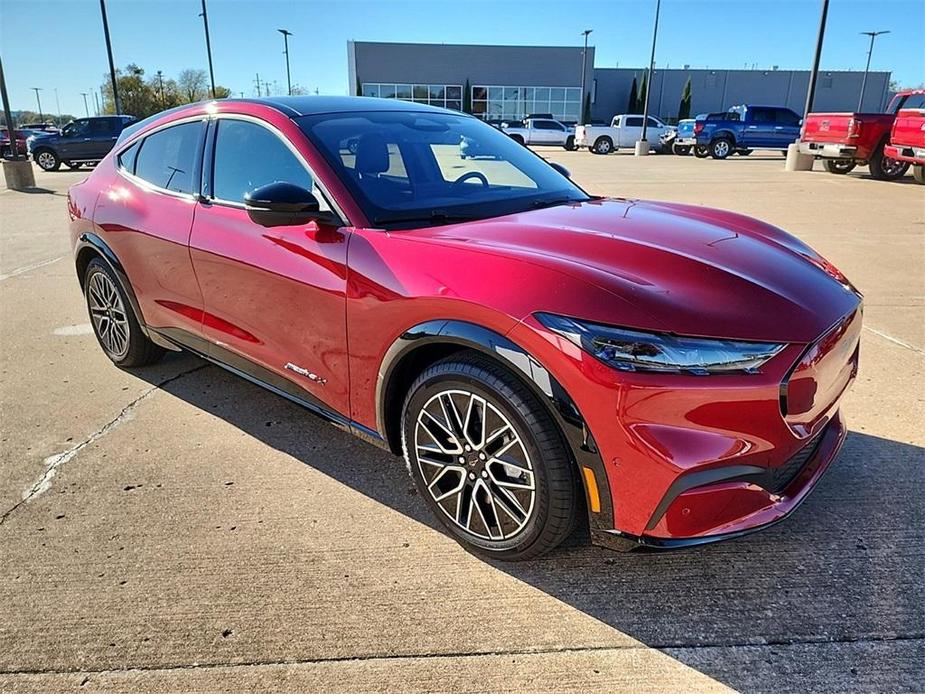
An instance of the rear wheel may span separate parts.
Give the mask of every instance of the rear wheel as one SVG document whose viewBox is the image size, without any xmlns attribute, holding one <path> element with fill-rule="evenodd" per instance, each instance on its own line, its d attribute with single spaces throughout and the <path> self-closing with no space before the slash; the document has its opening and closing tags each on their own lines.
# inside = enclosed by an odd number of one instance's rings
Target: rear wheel
<svg viewBox="0 0 925 694">
<path fill-rule="evenodd" d="M 884 140 L 877 147 L 876 151 L 871 157 L 868 163 L 869 169 L 872 177 L 878 180 L 895 180 L 901 178 L 907 171 L 910 165 L 908 162 L 904 162 L 900 160 L 893 159 L 885 155 L 883 149 L 886 143 Z"/>
<path fill-rule="evenodd" d="M 553 549 L 573 531 L 578 507 L 577 480 L 574 469 L 554 421 L 532 392 L 506 369 L 477 353 L 456 354 L 428 368 L 413 384 L 404 405 L 402 419 L 402 450 L 418 491 L 447 531 L 467 549 L 483 556 L 508 560 L 530 559 Z"/>
<path fill-rule="evenodd" d="M 925 166 L 921 165 L 914 165 L 913 168 L 913 174 L 914 180 L 920 184 L 925 184 Z"/>
<path fill-rule="evenodd" d="M 682 156 L 686 156 L 690 154 L 691 150 L 691 146 L 687 145 L 682 145 L 672 144 L 672 151 L 675 155 Z"/>
<path fill-rule="evenodd" d="M 45 171 L 55 171 L 59 169 L 61 162 L 55 152 L 49 149 L 44 148 L 36 151 L 33 156 L 36 163 Z"/>
<path fill-rule="evenodd" d="M 563 146 L 565 150 L 569 151 L 573 151 L 577 149 L 575 142 L 574 136 L 570 135 L 567 138 Z"/>
<path fill-rule="evenodd" d="M 829 173 L 838 174 L 846 174 L 853 170 L 856 166 L 856 164 L 853 160 L 847 159 L 826 159 L 824 162 L 824 167 Z"/>
<path fill-rule="evenodd" d="M 708 146 L 704 145 L 696 145 L 694 148 L 694 153 L 695 157 L 700 158 L 706 158 L 709 154 L 709 150 Z"/>
<path fill-rule="evenodd" d="M 608 136 L 600 136 L 595 142 L 591 150 L 593 153 L 601 155 L 608 155 L 613 149 L 613 142 Z"/>
<path fill-rule="evenodd" d="M 84 280 L 84 289 L 89 314 L 94 333 L 105 354 L 119 367 L 137 367 L 157 362 L 163 355 L 165 350 L 149 340 L 142 330 L 129 301 L 119 281 L 109 266 L 97 258 L 89 263 Z"/>
<path fill-rule="evenodd" d="M 522 136 L 518 135 L 514 134 L 516 135 L 510 135 L 511 139 L 518 143 L 519 144 L 524 145 L 525 143 L 524 139 Z"/>
<path fill-rule="evenodd" d="M 720 138 L 711 142 L 709 148 L 710 155 L 715 159 L 726 159 L 734 150 L 733 144 L 728 138 Z"/>
</svg>

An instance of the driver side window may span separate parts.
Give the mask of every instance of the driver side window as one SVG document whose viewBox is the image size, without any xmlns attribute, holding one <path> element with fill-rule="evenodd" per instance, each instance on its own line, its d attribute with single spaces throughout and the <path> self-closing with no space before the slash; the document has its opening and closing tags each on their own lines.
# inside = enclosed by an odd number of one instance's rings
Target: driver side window
<svg viewBox="0 0 925 694">
<path fill-rule="evenodd" d="M 72 122 L 63 129 L 62 134 L 66 137 L 85 137 L 89 135 L 90 123 L 89 119 L 80 119 Z"/>
</svg>

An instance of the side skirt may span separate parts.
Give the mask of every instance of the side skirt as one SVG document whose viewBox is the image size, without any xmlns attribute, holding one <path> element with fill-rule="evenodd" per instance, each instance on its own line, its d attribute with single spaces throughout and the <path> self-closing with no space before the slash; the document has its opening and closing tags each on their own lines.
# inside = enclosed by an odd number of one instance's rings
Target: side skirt
<svg viewBox="0 0 925 694">
<path fill-rule="evenodd" d="M 387 443 L 378 433 L 344 416 L 328 407 L 306 390 L 268 369 L 255 363 L 248 359 L 184 330 L 172 328 L 152 328 L 148 326 L 148 331 L 164 342 L 191 353 L 301 406 L 339 428 L 360 438 L 384 450 L 391 452 Z"/>
</svg>

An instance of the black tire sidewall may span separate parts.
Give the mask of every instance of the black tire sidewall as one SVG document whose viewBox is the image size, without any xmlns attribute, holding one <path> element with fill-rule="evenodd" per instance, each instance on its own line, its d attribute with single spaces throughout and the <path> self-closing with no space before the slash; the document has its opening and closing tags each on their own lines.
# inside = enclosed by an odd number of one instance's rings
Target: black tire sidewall
<svg viewBox="0 0 925 694">
<path fill-rule="evenodd" d="M 734 150 L 734 144 L 727 138 L 718 138 L 709 144 L 709 153 L 712 158 L 720 160 L 728 158 Z M 721 143 L 726 143 L 728 148 L 727 153 L 721 156 L 716 153 L 716 147 Z"/>
<path fill-rule="evenodd" d="M 545 427 L 556 427 L 541 405 L 522 395 L 523 386 L 512 387 L 511 382 L 504 383 L 514 392 L 506 395 L 498 391 L 490 382 L 498 375 L 451 361 L 437 364 L 429 369 L 416 381 L 407 398 L 402 413 L 402 443 L 405 460 L 419 493 L 433 513 L 450 535 L 468 549 L 479 555 L 502 560 L 521 559 L 542 554 L 548 547 L 537 550 L 536 544 L 541 541 L 549 518 L 551 485 L 562 487 L 561 480 L 552 481 L 547 459 L 553 458 L 556 466 L 571 465 L 560 439 L 557 446 L 548 446 L 542 450 L 537 441 L 537 433 L 521 412 L 526 410 Z M 433 499 L 421 473 L 414 448 L 415 427 L 420 409 L 437 393 L 449 389 L 466 390 L 486 399 L 509 419 L 525 447 L 532 463 L 536 489 L 532 516 L 525 527 L 512 538 L 502 541 L 488 541 L 467 533 L 450 520 Z"/>
<path fill-rule="evenodd" d="M 40 148 L 34 155 L 34 159 L 39 168 L 45 171 L 54 171 L 61 167 L 61 160 L 55 152 L 47 148 Z M 55 159 L 54 165 L 48 168 L 43 167 L 39 162 L 39 156 L 44 153 L 51 154 Z"/>
</svg>

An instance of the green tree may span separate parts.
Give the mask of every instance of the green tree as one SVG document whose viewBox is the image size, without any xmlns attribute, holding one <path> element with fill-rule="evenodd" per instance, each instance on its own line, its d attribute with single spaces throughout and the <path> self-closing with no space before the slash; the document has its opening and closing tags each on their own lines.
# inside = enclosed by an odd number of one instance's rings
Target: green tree
<svg viewBox="0 0 925 694">
<path fill-rule="evenodd" d="M 626 110 L 627 113 L 635 113 L 638 105 L 638 90 L 636 78 L 634 76 L 632 83 Z"/>
<path fill-rule="evenodd" d="M 640 114 L 644 112 L 646 96 L 648 88 L 648 71 L 644 73 L 641 87 L 635 110 L 632 112 Z"/>
<path fill-rule="evenodd" d="M 471 92 L 470 83 L 467 78 L 463 89 L 462 100 L 462 109 L 464 113 L 470 114 L 472 113 Z"/>
<path fill-rule="evenodd" d="M 683 90 L 679 106 L 678 117 L 679 121 L 690 117 L 692 94 L 692 86 L 690 77 L 689 76 Z"/>
</svg>

